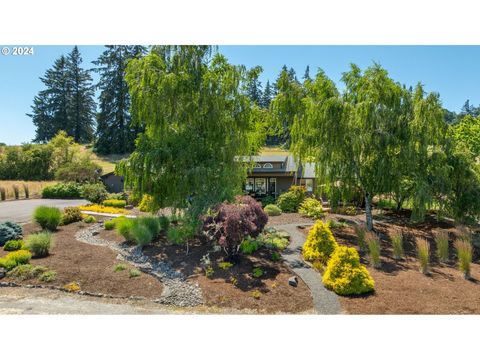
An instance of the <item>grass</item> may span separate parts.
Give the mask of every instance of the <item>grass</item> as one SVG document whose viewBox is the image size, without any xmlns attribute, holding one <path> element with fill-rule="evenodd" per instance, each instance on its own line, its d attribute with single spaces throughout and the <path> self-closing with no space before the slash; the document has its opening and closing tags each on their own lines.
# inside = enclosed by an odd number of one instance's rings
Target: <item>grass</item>
<svg viewBox="0 0 480 360">
<path fill-rule="evenodd" d="M 424 274 L 428 274 L 429 270 L 430 262 L 430 247 L 429 243 L 426 239 L 422 238 L 416 240 L 417 251 L 417 255 L 420 265 L 420 271 Z"/>
<path fill-rule="evenodd" d="M 130 269 L 129 272 L 129 276 L 130 278 L 139 277 L 141 275 L 141 271 L 137 269 Z"/>
<path fill-rule="evenodd" d="M 403 236 L 402 231 L 398 229 L 391 233 L 391 238 L 393 250 L 393 254 L 395 259 L 398 260 L 404 257 L 403 240 Z"/>
<path fill-rule="evenodd" d="M 366 227 L 363 225 L 355 225 L 354 228 L 357 238 L 359 248 L 363 251 L 367 250 L 367 246 L 365 240 L 366 235 L 367 231 Z"/>
<path fill-rule="evenodd" d="M 81 149 L 82 152 L 86 152 L 90 154 L 92 160 L 99 165 L 102 169 L 102 173 L 105 174 L 114 171 L 117 163 L 121 160 L 128 158 L 130 154 L 121 154 L 99 155 L 95 154 L 90 147 L 82 146 Z"/>
<path fill-rule="evenodd" d="M 10 180 L 0 180 L 0 188 L 3 188 L 5 191 L 5 200 L 10 200 L 15 199 L 14 185 L 19 188 L 19 199 L 32 198 L 41 198 L 41 193 L 43 188 L 58 183 L 57 181 L 32 181 Z M 26 196 L 25 191 L 25 185 L 28 189 L 28 196 Z"/>
<path fill-rule="evenodd" d="M 472 260 L 472 246 L 470 242 L 461 239 L 457 239 L 454 244 L 456 251 L 457 249 L 457 255 L 459 264 L 459 269 L 464 275 L 465 279 L 470 279 L 470 268 Z"/>
<path fill-rule="evenodd" d="M 116 272 L 118 272 L 123 271 L 127 269 L 127 265 L 123 263 L 117 263 L 119 264 L 115 264 L 113 271 Z"/>
<path fill-rule="evenodd" d="M 372 232 L 368 232 L 366 235 L 366 242 L 369 252 L 369 256 L 371 265 L 375 268 L 380 268 L 381 264 L 380 257 L 380 243 L 378 237 Z"/>
<path fill-rule="evenodd" d="M 435 236 L 435 240 L 437 248 L 436 253 L 438 258 L 440 262 L 445 263 L 448 261 L 449 257 L 449 238 L 448 231 L 444 230 L 440 230 Z"/>
</svg>

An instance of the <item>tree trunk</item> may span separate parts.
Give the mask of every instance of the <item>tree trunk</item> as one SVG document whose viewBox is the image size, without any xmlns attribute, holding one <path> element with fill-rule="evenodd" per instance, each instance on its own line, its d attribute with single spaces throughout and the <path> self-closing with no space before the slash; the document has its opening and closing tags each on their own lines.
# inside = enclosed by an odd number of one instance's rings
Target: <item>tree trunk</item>
<svg viewBox="0 0 480 360">
<path fill-rule="evenodd" d="M 365 204 L 366 222 L 367 230 L 370 231 L 374 230 L 373 229 L 373 218 L 372 214 L 371 203 L 370 194 L 366 194 L 365 197 Z"/>
</svg>

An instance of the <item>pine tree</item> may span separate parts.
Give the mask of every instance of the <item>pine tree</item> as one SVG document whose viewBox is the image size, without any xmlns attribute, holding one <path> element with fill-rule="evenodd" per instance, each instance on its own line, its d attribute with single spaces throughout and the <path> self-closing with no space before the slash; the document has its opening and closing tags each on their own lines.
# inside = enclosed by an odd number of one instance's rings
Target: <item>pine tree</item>
<svg viewBox="0 0 480 360">
<path fill-rule="evenodd" d="M 306 80 L 311 80 L 311 78 L 309 72 L 310 72 L 309 65 L 307 65 L 303 78 L 304 82 Z"/>
<path fill-rule="evenodd" d="M 75 46 L 67 58 L 67 81 L 68 85 L 71 90 L 68 102 L 68 118 L 66 130 L 68 135 L 73 136 L 76 143 L 85 143 L 90 142 L 93 138 L 93 129 L 96 106 L 94 98 L 94 88 L 92 84 L 92 78 L 89 71 L 81 68 L 82 58 L 77 46 Z"/>
<path fill-rule="evenodd" d="M 133 126 L 131 117 L 129 112 L 130 102 L 127 83 L 124 79 L 127 61 L 130 59 L 139 57 L 146 51 L 145 47 L 141 46 L 113 46 L 109 45 L 106 49 L 93 64 L 98 67 L 93 70 L 100 74 L 100 79 L 97 88 L 101 90 L 100 97 L 99 112 L 97 116 L 96 141 L 95 146 L 96 151 L 101 154 L 124 153 L 132 152 L 134 149 L 134 142 L 137 135 L 140 130 L 139 126 Z"/>
<path fill-rule="evenodd" d="M 247 93 L 248 96 L 253 103 L 260 105 L 262 98 L 262 93 L 261 84 L 258 78 L 263 69 L 259 66 L 253 68 L 248 72 Z"/>
<path fill-rule="evenodd" d="M 263 108 L 269 108 L 271 100 L 272 100 L 273 96 L 272 85 L 271 87 L 270 83 L 268 79 L 263 93 L 262 95 L 261 104 L 262 109 Z"/>
</svg>

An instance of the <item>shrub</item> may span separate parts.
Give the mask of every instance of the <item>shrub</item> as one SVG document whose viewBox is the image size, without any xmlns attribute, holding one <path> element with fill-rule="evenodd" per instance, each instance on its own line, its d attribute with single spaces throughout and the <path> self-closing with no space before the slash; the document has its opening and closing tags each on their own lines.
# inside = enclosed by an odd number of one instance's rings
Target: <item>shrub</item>
<svg viewBox="0 0 480 360">
<path fill-rule="evenodd" d="M 0 199 L 1 201 L 5 201 L 6 199 L 6 189 L 4 187 L 0 187 Z"/>
<path fill-rule="evenodd" d="M 38 277 L 44 273 L 48 269 L 42 266 L 33 266 L 29 264 L 23 264 L 17 266 L 8 273 L 8 275 L 12 277 L 20 280 L 24 280 L 33 279 Z"/>
<path fill-rule="evenodd" d="M 25 246 L 32 252 L 35 257 L 43 257 L 48 256 L 50 248 L 53 244 L 52 234 L 48 232 L 40 232 L 42 233 L 33 234 L 28 236 L 25 241 Z"/>
<path fill-rule="evenodd" d="M 17 264 L 15 260 L 5 257 L 1 258 L 0 259 L 0 267 L 2 267 L 9 271 L 17 266 Z"/>
<path fill-rule="evenodd" d="M 259 249 L 261 245 L 259 241 L 256 240 L 249 237 L 242 242 L 240 246 L 240 250 L 243 254 L 247 255 L 251 255 L 252 254 Z"/>
<path fill-rule="evenodd" d="M 279 261 L 281 259 L 281 255 L 277 252 L 273 252 L 271 255 L 271 260 L 275 262 Z"/>
<path fill-rule="evenodd" d="M 15 199 L 17 199 L 18 201 L 19 197 L 19 189 L 18 185 L 14 184 L 15 185 L 12 185 L 13 190 Z"/>
<path fill-rule="evenodd" d="M 391 239 L 392 243 L 393 251 L 394 258 L 398 260 L 402 258 L 403 258 L 404 254 L 403 245 L 403 235 L 401 231 L 399 230 L 395 230 L 391 235 Z"/>
<path fill-rule="evenodd" d="M 61 199 L 70 199 L 81 198 L 81 188 L 78 184 L 74 183 L 58 183 L 58 184 L 47 186 L 42 189 L 42 198 Z"/>
<path fill-rule="evenodd" d="M 204 234 L 212 240 L 216 240 L 225 251 L 229 257 L 236 256 L 243 240 L 248 237 L 256 237 L 262 232 L 268 220 L 268 217 L 261 207 L 259 203 L 249 196 L 236 197 L 236 203 L 231 204 L 227 203 L 223 203 L 217 206 L 215 211 L 202 217 Z"/>
<path fill-rule="evenodd" d="M 338 207 L 334 209 L 334 213 L 352 216 L 358 215 L 357 214 L 357 208 L 354 206 L 344 206 L 342 207 Z"/>
<path fill-rule="evenodd" d="M 420 269 L 423 274 L 427 274 L 429 270 L 430 258 L 429 260 L 430 254 L 430 247 L 429 243 L 426 239 L 422 238 L 422 239 L 416 239 L 417 255 L 418 259 L 420 263 Z"/>
<path fill-rule="evenodd" d="M 11 240 L 15 240 L 21 238 L 23 234 L 22 228 L 18 224 L 8 221 L 7 222 L 1 223 L 0 224 L 0 246 L 3 246 L 7 241 Z"/>
<path fill-rule="evenodd" d="M 86 216 L 83 220 L 84 222 L 89 224 L 91 223 L 95 223 L 97 221 L 95 217 L 91 215 Z"/>
<path fill-rule="evenodd" d="M 330 218 L 332 219 L 328 219 L 327 222 L 328 227 L 332 229 L 343 228 L 348 227 L 348 224 L 342 221 L 335 221 L 337 220 Z"/>
<path fill-rule="evenodd" d="M 257 300 L 261 298 L 262 293 L 258 290 L 253 290 L 251 293 L 252 297 Z"/>
<path fill-rule="evenodd" d="M 308 234 L 307 239 L 303 246 L 303 256 L 306 260 L 311 262 L 318 261 L 322 263 L 322 264 L 326 264 L 328 260 L 338 245 L 329 228 L 326 224 L 321 221 L 317 221 L 313 227 Z"/>
<path fill-rule="evenodd" d="M 82 220 L 82 214 L 79 208 L 77 207 L 65 207 L 63 211 L 62 219 L 61 224 L 63 225 L 67 225 L 71 223 L 78 222 Z"/>
<path fill-rule="evenodd" d="M 170 225 L 170 219 L 166 216 L 161 215 L 158 219 L 160 226 L 161 230 L 166 231 L 167 231 Z"/>
<path fill-rule="evenodd" d="M 274 231 L 276 232 L 272 232 L 266 233 L 259 237 L 259 241 L 267 248 L 277 250 L 283 251 L 288 245 L 289 243 L 289 235 L 279 231 Z"/>
<path fill-rule="evenodd" d="M 24 244 L 22 240 L 10 240 L 5 243 L 4 248 L 5 251 L 14 251 L 22 249 L 22 248 Z"/>
<path fill-rule="evenodd" d="M 369 253 L 369 257 L 371 265 L 375 268 L 380 268 L 381 265 L 380 254 L 381 249 L 379 240 L 377 235 L 372 232 L 368 232 L 366 235 L 366 242 L 368 249 Z"/>
<path fill-rule="evenodd" d="M 11 252 L 4 257 L 7 260 L 11 260 L 15 262 L 16 266 L 24 264 L 27 264 L 30 260 L 32 256 L 31 252 L 27 250 L 19 250 Z"/>
<path fill-rule="evenodd" d="M 48 270 L 44 272 L 39 276 L 39 280 L 45 282 L 51 282 L 55 280 L 57 275 L 57 272 L 52 270 Z"/>
<path fill-rule="evenodd" d="M 459 263 L 459 267 L 460 271 L 464 274 L 465 279 L 470 279 L 470 270 L 472 259 L 472 246 L 470 242 L 461 239 L 457 239 L 454 244 L 455 248 L 457 251 L 457 255 Z"/>
<path fill-rule="evenodd" d="M 76 282 L 71 282 L 63 286 L 64 289 L 70 292 L 77 292 L 81 290 L 80 284 L 79 284 Z"/>
<path fill-rule="evenodd" d="M 103 201 L 107 199 L 108 195 L 108 193 L 103 183 L 89 183 L 91 184 L 87 184 L 83 185 L 82 190 L 82 194 L 84 198 L 90 202 L 97 204 L 101 204 Z"/>
<path fill-rule="evenodd" d="M 22 185 L 24 192 L 26 200 L 27 198 L 28 200 L 30 196 L 28 184 L 24 183 Z"/>
<path fill-rule="evenodd" d="M 89 157 L 81 157 L 80 159 L 76 159 L 60 166 L 55 172 L 54 176 L 56 180 L 71 182 L 83 183 L 88 182 L 92 182 L 97 180 L 98 176 L 99 167 L 95 163 L 91 161 Z"/>
<path fill-rule="evenodd" d="M 161 227 L 160 222 L 158 217 L 148 216 L 144 216 L 146 217 L 141 217 L 137 218 L 137 221 L 144 226 L 149 229 L 155 239 L 159 234 L 161 229 Z"/>
<path fill-rule="evenodd" d="M 367 231 L 367 228 L 363 225 L 355 225 L 354 228 L 357 238 L 358 245 L 360 249 L 360 250 L 364 251 L 368 248 L 367 247 L 365 240 Z"/>
<path fill-rule="evenodd" d="M 277 216 L 281 214 L 282 212 L 282 210 L 277 206 L 273 204 L 270 204 L 264 207 L 264 211 L 265 211 L 267 215 L 272 216 Z"/>
<path fill-rule="evenodd" d="M 11 221 L 7 221 L 1 224 L 3 224 L 4 225 L 8 227 L 9 227 L 15 231 L 16 237 L 17 239 L 22 237 L 23 233 L 23 231 L 22 227 L 18 224 Z"/>
<path fill-rule="evenodd" d="M 133 241 L 133 238 L 131 234 L 131 229 L 134 227 L 133 220 L 125 217 L 120 217 L 112 221 L 116 222 L 115 223 L 115 228 L 118 234 L 122 236 L 128 241 Z"/>
<path fill-rule="evenodd" d="M 138 277 L 142 274 L 141 273 L 138 269 L 130 269 L 129 272 L 129 277 L 131 278 Z"/>
<path fill-rule="evenodd" d="M 115 220 L 111 219 L 113 220 L 108 220 L 104 221 L 104 226 L 105 230 L 113 230 L 115 228 L 115 224 L 116 224 Z"/>
<path fill-rule="evenodd" d="M 111 199 L 107 199 L 102 202 L 102 205 L 109 207 L 123 208 L 126 206 L 126 202 L 125 200 Z"/>
<path fill-rule="evenodd" d="M 299 213 L 307 216 L 311 218 L 316 220 L 322 217 L 323 213 L 323 209 L 322 202 L 312 197 L 308 197 L 310 198 L 307 198 L 300 204 L 299 209 Z"/>
<path fill-rule="evenodd" d="M 186 223 L 171 227 L 167 231 L 167 239 L 170 243 L 178 245 L 183 244 L 195 235 L 195 227 L 193 224 Z"/>
<path fill-rule="evenodd" d="M 277 204 L 283 212 L 296 212 L 301 204 L 305 198 L 305 188 L 301 186 L 292 186 L 288 191 L 280 195 L 277 201 Z"/>
<path fill-rule="evenodd" d="M 142 247 L 151 243 L 152 241 L 154 236 L 148 227 L 138 221 L 133 221 L 133 225 L 130 230 L 130 234 L 132 238 L 135 242 L 138 245 Z"/>
<path fill-rule="evenodd" d="M 263 276 L 264 272 L 261 268 L 260 268 L 257 267 L 253 268 L 252 272 L 252 276 L 255 278 L 261 278 L 259 277 Z"/>
<path fill-rule="evenodd" d="M 370 292 L 374 290 L 374 281 L 364 266 L 360 264 L 360 259 L 358 253 L 354 248 L 343 246 L 337 246 L 327 265 L 326 270 L 322 279 L 325 287 L 340 295 L 358 295 Z"/>
<path fill-rule="evenodd" d="M 118 272 L 123 271 L 127 269 L 127 265 L 123 263 L 117 263 L 119 264 L 115 264 L 113 271 L 116 272 Z"/>
<path fill-rule="evenodd" d="M 45 230 L 55 231 L 59 225 L 62 219 L 62 212 L 57 208 L 44 206 L 40 206 L 35 209 L 34 214 L 34 218 L 37 223 Z"/>
<path fill-rule="evenodd" d="M 155 205 L 153 197 L 151 195 L 145 194 L 142 198 L 139 205 L 139 210 L 143 212 L 148 212 L 153 213 L 159 210 L 159 206 Z"/>
<path fill-rule="evenodd" d="M 275 198 L 273 196 L 267 195 L 261 199 L 261 203 L 265 210 L 265 207 L 271 204 L 274 204 L 275 202 Z"/>
<path fill-rule="evenodd" d="M 127 214 L 128 212 L 127 210 L 118 208 L 110 207 L 106 207 L 102 205 L 95 204 L 92 204 L 84 206 L 79 206 L 80 211 L 88 211 L 100 213 L 117 214 Z"/>
<path fill-rule="evenodd" d="M 223 270 L 227 270 L 231 268 L 233 265 L 233 263 L 227 261 L 223 261 L 218 263 L 218 267 Z"/>
<path fill-rule="evenodd" d="M 444 230 L 439 230 L 441 231 L 438 231 L 435 237 L 436 247 L 436 253 L 438 258 L 440 262 L 444 262 L 442 263 L 448 262 L 449 256 L 449 238 L 448 231 Z"/>
</svg>

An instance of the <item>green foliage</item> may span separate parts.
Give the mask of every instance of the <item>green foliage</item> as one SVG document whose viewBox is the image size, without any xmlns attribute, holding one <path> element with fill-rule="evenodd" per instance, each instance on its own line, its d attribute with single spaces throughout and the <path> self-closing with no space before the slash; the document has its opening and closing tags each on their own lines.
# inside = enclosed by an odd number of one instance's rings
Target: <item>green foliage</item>
<svg viewBox="0 0 480 360">
<path fill-rule="evenodd" d="M 367 245 L 365 240 L 366 238 L 367 229 L 366 228 L 364 225 L 355 225 L 354 228 L 357 238 L 358 245 L 360 249 L 360 250 L 364 251 L 367 249 Z"/>
<path fill-rule="evenodd" d="M 138 277 L 141 276 L 141 271 L 137 269 L 133 268 L 129 270 L 129 277 L 132 278 Z"/>
<path fill-rule="evenodd" d="M 10 240 L 6 242 L 3 249 L 5 250 L 3 251 L 14 251 L 22 249 L 22 248 L 24 245 L 23 241 L 21 240 Z"/>
<path fill-rule="evenodd" d="M 183 244 L 194 236 L 196 231 L 194 224 L 184 223 L 185 224 L 180 224 L 176 226 L 170 226 L 167 231 L 167 239 L 170 243 L 178 245 Z"/>
<path fill-rule="evenodd" d="M 120 217 L 112 221 L 118 233 L 124 237 L 127 241 L 134 242 L 140 246 L 148 245 L 158 236 L 161 230 L 161 225 L 158 217 L 140 217 L 133 219 L 122 217 Z"/>
<path fill-rule="evenodd" d="M 101 169 L 97 164 L 92 161 L 88 155 L 84 155 L 73 161 L 65 164 L 58 168 L 55 172 L 55 179 L 66 182 L 71 182 L 82 183 L 93 182 L 97 181 L 99 173 Z"/>
<path fill-rule="evenodd" d="M 123 208 L 127 205 L 126 202 L 126 200 L 114 199 L 107 199 L 102 202 L 103 205 L 106 206 L 112 207 Z"/>
<path fill-rule="evenodd" d="M 127 265 L 123 263 L 118 263 L 116 264 L 115 265 L 113 271 L 116 272 L 118 272 L 123 271 L 127 269 Z"/>
<path fill-rule="evenodd" d="M 261 244 L 259 241 L 249 237 L 244 240 L 243 241 L 240 246 L 240 251 L 245 255 L 250 255 L 252 254 L 260 248 Z"/>
<path fill-rule="evenodd" d="M 134 221 L 132 228 L 130 230 L 130 235 L 137 245 L 141 246 L 142 247 L 151 243 L 154 237 L 153 233 L 152 233 L 148 227 L 143 224 L 139 223 L 141 222 Z"/>
<path fill-rule="evenodd" d="M 459 270 L 463 273 L 465 278 L 468 279 L 470 278 L 471 265 L 472 259 L 472 251 L 473 253 L 472 244 L 469 242 L 461 239 L 457 239 L 454 244 L 455 248 L 457 252 Z"/>
<path fill-rule="evenodd" d="M 326 264 L 328 260 L 338 245 L 329 228 L 326 224 L 321 221 L 317 221 L 308 234 L 307 239 L 303 246 L 302 252 L 304 259 L 311 262 L 315 262 L 317 261 L 323 264 Z"/>
<path fill-rule="evenodd" d="M 282 210 L 277 206 L 273 204 L 269 204 L 264 207 L 264 211 L 270 216 L 277 216 L 281 214 L 282 212 Z"/>
<path fill-rule="evenodd" d="M 327 220 L 327 224 L 329 228 L 333 229 L 342 228 L 348 227 L 348 224 L 346 222 L 342 221 L 338 221 L 332 218 L 331 218 Z"/>
<path fill-rule="evenodd" d="M 7 222 L 0 223 L 0 246 L 3 246 L 6 242 L 10 240 L 14 240 L 18 239 L 22 237 L 23 231 L 21 226 L 15 223 L 10 221 L 5 221 Z"/>
<path fill-rule="evenodd" d="M 233 263 L 227 261 L 223 261 L 218 263 L 218 267 L 223 270 L 227 270 L 231 268 L 233 265 Z"/>
<path fill-rule="evenodd" d="M 374 281 L 364 266 L 360 264 L 360 259 L 357 251 L 353 248 L 342 246 L 337 246 L 327 265 L 326 270 L 322 279 L 325 287 L 332 290 L 339 295 L 358 295 L 371 292 L 374 290 Z"/>
<path fill-rule="evenodd" d="M 159 210 L 159 206 L 156 205 L 152 196 L 147 194 L 144 194 L 140 202 L 139 206 L 139 210 L 143 212 L 148 212 L 153 213 Z"/>
<path fill-rule="evenodd" d="M 271 255 L 271 260 L 274 262 L 276 262 L 280 260 L 281 259 L 281 255 L 277 252 L 273 252 Z"/>
<path fill-rule="evenodd" d="M 32 252 L 35 257 L 43 257 L 48 256 L 50 248 L 53 244 L 53 238 L 50 232 L 42 232 L 40 233 L 30 235 L 26 238 L 25 243 L 26 248 Z"/>
<path fill-rule="evenodd" d="M 103 201 L 107 199 L 108 195 L 108 193 L 103 183 L 97 182 L 99 183 L 92 183 L 83 185 L 82 190 L 82 194 L 84 198 L 92 203 L 98 204 L 102 204 Z"/>
<path fill-rule="evenodd" d="M 19 265 L 26 264 L 31 260 L 32 254 L 30 251 L 26 250 L 19 250 L 11 252 L 5 256 L 4 257 L 7 261 L 12 260 L 15 264 L 15 266 Z"/>
<path fill-rule="evenodd" d="M 52 150 L 51 146 L 44 144 L 39 145 L 27 144 L 20 146 L 9 146 L 0 151 L 0 179 L 9 180 L 48 180 L 52 179 Z"/>
<path fill-rule="evenodd" d="M 262 205 L 264 208 L 271 204 L 275 204 L 275 198 L 273 196 L 269 195 L 267 195 L 260 200 Z"/>
<path fill-rule="evenodd" d="M 366 243 L 368 248 L 370 264 L 375 268 L 380 268 L 381 266 L 380 254 L 381 250 L 380 242 L 378 236 L 374 233 L 369 231 L 366 235 Z"/>
<path fill-rule="evenodd" d="M 63 209 L 63 211 L 61 223 L 63 225 L 67 225 L 71 223 L 82 221 L 82 214 L 79 208 L 77 207 L 67 207 Z"/>
<path fill-rule="evenodd" d="M 278 207 L 284 212 L 296 212 L 301 204 L 305 198 L 305 188 L 300 186 L 292 186 L 288 191 L 280 195 L 277 201 Z"/>
<path fill-rule="evenodd" d="M 39 277 L 48 270 L 46 268 L 42 266 L 33 266 L 29 264 L 22 264 L 24 265 L 19 265 L 10 271 L 9 271 L 8 275 L 19 280 L 24 280 L 33 279 Z"/>
<path fill-rule="evenodd" d="M 84 217 L 83 222 L 84 222 L 88 224 L 95 223 L 97 221 L 95 217 L 91 215 L 88 215 Z"/>
<path fill-rule="evenodd" d="M 160 216 L 158 220 L 159 220 L 160 228 L 160 229 L 164 231 L 168 231 L 168 230 L 170 226 L 170 219 L 166 216 Z"/>
<path fill-rule="evenodd" d="M 435 238 L 436 246 L 437 250 L 436 253 L 439 260 L 439 261 L 444 263 L 448 262 L 449 256 L 449 238 L 448 231 L 446 230 L 440 230 L 436 233 Z"/>
<path fill-rule="evenodd" d="M 476 157 L 480 156 L 480 117 L 475 117 L 470 115 L 466 115 L 458 122 L 452 127 L 453 136 L 457 142 L 464 144 L 472 154 Z"/>
<path fill-rule="evenodd" d="M 9 271 L 17 266 L 17 264 L 15 260 L 10 258 L 5 257 L 1 257 L 3 258 L 0 258 L 0 267 L 2 267 Z"/>
<path fill-rule="evenodd" d="M 114 219 L 110 220 L 108 220 L 104 221 L 104 226 L 105 230 L 112 230 L 116 227 L 115 226 L 116 223 Z"/>
<path fill-rule="evenodd" d="M 323 209 L 322 202 L 312 197 L 308 197 L 310 198 L 307 198 L 300 204 L 299 209 L 299 213 L 307 216 L 311 218 L 316 220 L 321 218 L 323 215 Z"/>
<path fill-rule="evenodd" d="M 403 243 L 403 233 L 399 230 L 394 230 L 390 236 L 392 244 L 394 258 L 398 260 L 402 258 L 403 258 L 404 254 Z"/>
<path fill-rule="evenodd" d="M 423 274 L 427 274 L 429 272 L 430 258 L 430 245 L 427 239 L 422 238 L 416 240 L 417 254 L 418 259 L 420 264 L 420 270 Z"/>
<path fill-rule="evenodd" d="M 56 183 L 58 184 L 47 186 L 42 189 L 42 197 L 49 199 L 72 199 L 81 198 L 81 188 L 78 184 L 74 183 Z"/>
<path fill-rule="evenodd" d="M 259 278 L 263 276 L 264 272 L 261 268 L 257 267 L 253 268 L 252 272 L 252 276 L 255 278 Z"/>
<path fill-rule="evenodd" d="M 37 278 L 41 281 L 44 282 L 51 282 L 55 280 L 57 276 L 57 272 L 53 270 L 48 270 L 44 272 Z"/>
<path fill-rule="evenodd" d="M 207 46 L 154 46 L 148 55 L 138 59 L 132 59 L 128 64 L 125 78 L 130 91 L 132 117 L 136 125 L 143 126 L 146 130 L 138 137 L 136 149 L 129 159 L 120 163 L 116 168 L 125 178 L 125 184 L 141 194 L 150 194 L 156 206 L 184 209 L 195 218 L 209 208 L 226 200 L 231 200 L 240 190 L 245 178 L 247 165 L 234 159 L 239 155 L 254 155 L 263 142 L 264 111 L 253 105 L 244 91 L 248 79 L 246 69 L 242 66 L 235 66 L 228 63 L 225 57 L 218 53 L 211 56 L 212 48 Z"/>
<path fill-rule="evenodd" d="M 130 242 L 134 240 L 131 234 L 131 229 L 133 228 L 134 224 L 133 219 L 128 218 L 124 217 L 118 217 L 117 219 L 113 220 L 115 223 L 115 228 L 118 234 L 122 236 L 128 241 Z"/>
<path fill-rule="evenodd" d="M 280 230 L 271 227 L 265 229 L 264 233 L 258 236 L 257 240 L 261 246 L 267 247 L 266 248 L 275 250 L 282 251 L 288 246 L 289 242 L 289 238 L 290 236 L 288 232 Z"/>
<path fill-rule="evenodd" d="M 44 206 L 40 206 L 35 209 L 33 216 L 35 221 L 45 230 L 55 231 L 61 222 L 62 218 L 62 212 L 57 208 Z"/>
</svg>

